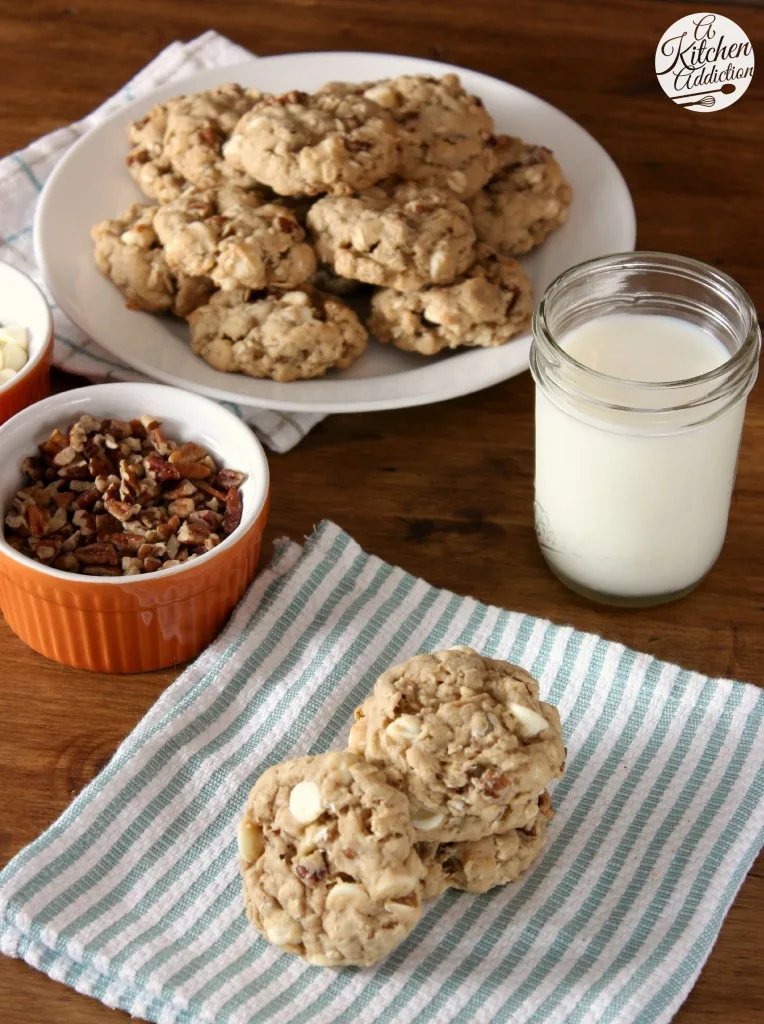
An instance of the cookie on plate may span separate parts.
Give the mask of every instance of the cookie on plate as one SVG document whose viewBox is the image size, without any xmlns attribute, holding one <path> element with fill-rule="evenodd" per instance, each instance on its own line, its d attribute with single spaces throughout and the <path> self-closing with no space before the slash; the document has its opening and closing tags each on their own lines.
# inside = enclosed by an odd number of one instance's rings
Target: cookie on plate
<svg viewBox="0 0 764 1024">
<path fill-rule="evenodd" d="M 449 284 L 470 267 L 475 259 L 475 234 L 469 209 L 451 193 L 441 189 L 423 188 L 407 182 L 389 191 L 376 187 L 353 197 L 325 197 L 318 201 L 308 213 L 307 220 L 320 260 L 332 266 L 338 276 L 404 291 L 418 289 L 430 284 Z"/>
<path fill-rule="evenodd" d="M 174 169 L 165 151 L 164 141 L 167 128 L 168 104 L 156 104 L 145 116 L 130 123 L 127 134 L 130 148 L 125 161 L 129 172 L 141 191 L 149 198 L 160 203 L 168 202 L 177 197 L 187 185 L 185 178 Z"/>
<path fill-rule="evenodd" d="M 246 292 L 220 292 L 188 318 L 192 350 L 217 370 L 284 382 L 321 376 L 333 368 L 347 368 L 366 350 L 367 332 L 354 312 L 338 299 L 311 289 L 301 289 L 250 298 Z"/>
<path fill-rule="evenodd" d="M 119 217 L 96 223 L 91 230 L 96 265 L 101 273 L 112 281 L 124 295 L 129 308 L 155 313 L 171 313 L 180 317 L 185 317 L 208 300 L 215 287 L 208 277 L 190 275 L 170 268 L 154 226 L 156 213 L 159 208 L 152 204 L 136 203 Z"/>
<path fill-rule="evenodd" d="M 262 204 L 259 192 L 228 187 L 218 190 L 187 189 L 176 199 L 159 208 L 155 220 L 156 230 L 164 246 L 168 264 L 175 269 L 191 274 L 208 276 L 222 289 L 291 288 L 309 279 L 316 269 L 316 257 L 295 214 L 284 206 L 271 203 Z"/>
<path fill-rule="evenodd" d="M 383 773 L 351 753 L 329 753 L 286 761 L 267 770 L 254 785 L 239 830 L 239 854 L 247 912 L 254 926 L 273 944 L 318 966 L 370 965 L 382 958 L 408 935 L 420 918 L 422 865 L 414 849 L 406 797 L 388 784 Z"/>
<path fill-rule="evenodd" d="M 471 199 L 469 203 L 478 237 L 499 251 L 511 255 L 523 254 L 543 242 L 546 237 L 565 223 L 573 192 L 565 180 L 559 164 L 549 149 L 529 144 L 509 136 L 500 136 L 497 141 L 496 153 L 499 169 L 490 182 Z"/>
<path fill-rule="evenodd" d="M 425 868 L 422 894 L 424 899 L 436 898 L 449 888 L 475 893 L 483 893 L 497 886 L 516 881 L 538 858 L 546 845 L 548 821 L 553 815 L 549 794 L 545 791 L 539 799 L 539 812 L 528 825 L 479 840 L 465 842 L 437 843 L 419 842 L 414 845 Z"/>
<path fill-rule="evenodd" d="M 256 184 L 250 176 L 226 163 L 222 157 L 222 146 L 243 114 L 264 97 L 261 92 L 231 83 L 200 92 L 177 97 L 163 104 L 157 104 L 142 118 L 131 123 L 127 131 L 131 148 L 126 161 L 131 174 L 145 194 L 161 203 L 172 201 L 189 182 L 199 188 L 214 188 L 229 184 L 252 188 Z"/>
<path fill-rule="evenodd" d="M 312 95 L 294 90 L 282 96 L 265 98 L 241 119 L 223 149 L 225 158 L 233 167 L 249 174 L 281 195 L 347 194 L 367 187 L 396 170 L 399 157 L 399 134 L 393 119 L 380 107 L 361 96 L 320 93 Z"/>
<path fill-rule="evenodd" d="M 531 284 L 521 267 L 513 258 L 500 255 L 486 245 L 478 245 L 475 265 L 452 284 L 440 287 L 432 286 L 408 292 L 382 288 L 373 295 L 369 323 L 370 330 L 380 342 L 393 344 L 400 349 L 430 355 L 464 346 L 496 346 L 504 344 L 529 327 L 533 308 Z"/>
<path fill-rule="evenodd" d="M 538 814 L 538 799 L 549 782 L 563 773 L 565 752 L 557 709 L 539 700 L 538 684 L 525 670 L 509 663 L 481 656 L 465 646 L 413 657 L 380 676 L 371 695 L 355 713 L 357 719 L 350 732 L 348 748 L 385 769 L 392 783 L 408 794 L 416 838 L 436 842 L 471 841 L 527 825 Z"/>
<path fill-rule="evenodd" d="M 365 86 L 363 96 L 379 104 L 391 113 L 402 135 L 401 158 L 399 173 L 403 178 L 425 185 L 449 189 L 462 199 L 472 196 L 490 179 L 496 167 L 493 133 L 493 121 L 479 98 L 469 94 L 463 87 L 457 75 L 448 74 L 439 78 L 421 75 L 402 76 Z"/>
</svg>

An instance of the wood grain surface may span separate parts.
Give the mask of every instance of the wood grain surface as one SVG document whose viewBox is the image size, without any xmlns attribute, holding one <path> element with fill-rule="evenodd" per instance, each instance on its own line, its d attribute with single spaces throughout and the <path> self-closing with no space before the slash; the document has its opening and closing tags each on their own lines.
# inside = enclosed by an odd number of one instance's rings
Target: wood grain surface
<svg viewBox="0 0 764 1024">
<path fill-rule="evenodd" d="M 211 3 L 192 0 L 0 0 L 0 153 L 6 153 L 91 111 L 173 39 L 190 39 L 211 26 L 260 54 L 327 49 L 380 50 L 436 58 L 498 76 L 536 93 L 571 115 L 600 140 L 621 167 L 636 201 L 639 248 L 678 252 L 708 261 L 736 277 L 764 309 L 762 157 L 764 153 L 764 70 L 759 70 L 743 100 L 722 112 L 698 114 L 673 106 L 658 88 L 653 67 L 655 44 L 672 21 L 699 8 L 695 2 L 530 0 L 279 0 Z M 532 522 L 532 381 L 527 374 L 480 394 L 423 409 L 327 418 L 294 452 L 271 458 L 274 497 L 269 535 L 304 536 L 323 517 L 335 519 L 367 549 L 439 585 L 497 604 L 567 622 L 698 670 L 764 684 L 764 384 L 751 397 L 727 542 L 716 568 L 694 594 L 671 607 L 627 612 L 596 608 L 568 592 L 546 572 L 535 543 Z M 176 675 L 175 670 L 134 677 L 86 676 L 33 655 L 0 621 L 0 863 L 4 863 L 57 817 L 81 788 L 103 767 L 118 744 Z M 764 875 L 761 858 L 743 886 L 696 986 L 676 1018 L 682 1024 L 752 1024 L 764 1020 L 764 974 L 761 963 Z M 22 963 L 0 960 L 0 1023 L 94 1024 L 128 1018 L 45 978 Z M 764 9 L 757 3 L 715 5 L 744 28 L 764 58 Z"/>
</svg>

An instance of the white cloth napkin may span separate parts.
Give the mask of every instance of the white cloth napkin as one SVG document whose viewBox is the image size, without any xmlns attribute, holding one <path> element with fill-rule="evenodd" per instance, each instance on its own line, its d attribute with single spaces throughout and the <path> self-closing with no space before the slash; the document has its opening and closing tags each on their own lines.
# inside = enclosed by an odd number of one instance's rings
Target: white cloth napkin
<svg viewBox="0 0 764 1024">
<path fill-rule="evenodd" d="M 683 1001 L 713 946 L 723 920 L 764 839 L 764 693 L 753 686 L 690 672 L 593 636 L 438 590 L 366 553 L 335 525 L 325 522 L 303 548 L 286 543 L 246 595 L 223 634 L 164 694 L 93 781 L 49 830 L 17 856 L 0 876 L 0 949 L 90 996 L 158 1024 L 511 1024 L 666 1024 Z M 479 897 L 453 891 L 431 904 L 410 937 L 379 966 L 369 970 L 312 968 L 266 944 L 245 918 L 237 863 L 236 827 L 250 788 L 263 769 L 282 759 L 343 746 L 353 713 L 384 669 L 414 654 L 458 644 L 519 663 L 539 678 L 543 697 L 559 707 L 568 753 L 567 771 L 552 793 L 556 811 L 545 853 L 523 880 Z"/>
<path fill-rule="evenodd" d="M 0 159 L 0 259 L 21 269 L 42 286 L 52 303 L 34 259 L 32 233 L 35 206 L 44 183 L 65 152 L 85 133 L 124 105 L 163 86 L 203 70 L 236 63 L 253 55 L 216 32 L 209 31 L 189 43 L 173 43 L 163 51 L 119 92 L 82 120 L 39 139 L 23 150 Z M 97 382 L 147 379 L 121 363 L 86 336 L 53 304 L 55 340 L 54 364 L 62 369 Z M 323 416 L 309 413 L 286 413 L 241 407 L 225 403 L 252 426 L 262 441 L 274 451 L 283 452 L 295 446 Z"/>
</svg>

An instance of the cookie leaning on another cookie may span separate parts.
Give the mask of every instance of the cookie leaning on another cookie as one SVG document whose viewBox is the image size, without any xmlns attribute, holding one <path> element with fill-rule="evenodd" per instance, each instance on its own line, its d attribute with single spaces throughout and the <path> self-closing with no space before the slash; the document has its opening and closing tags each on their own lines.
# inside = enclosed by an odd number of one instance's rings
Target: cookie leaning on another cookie
<svg viewBox="0 0 764 1024">
<path fill-rule="evenodd" d="M 164 103 L 156 104 L 144 117 L 130 123 L 128 130 L 129 151 L 126 161 L 130 173 L 145 195 L 161 203 L 174 200 L 189 183 L 200 188 L 220 187 L 227 184 L 249 187 L 256 185 L 252 178 L 223 161 L 222 147 L 242 115 L 264 96 L 259 90 L 245 89 L 232 82 L 209 90 L 176 97 Z"/>
<path fill-rule="evenodd" d="M 399 133 L 391 116 L 376 104 L 360 96 L 323 93 L 313 94 L 295 91 L 276 97 L 269 97 L 258 103 L 240 121 L 222 151 L 231 166 L 249 174 L 281 195 L 347 194 L 367 187 L 396 170 L 399 158 Z"/>
<path fill-rule="evenodd" d="M 391 192 L 381 188 L 373 188 L 352 197 L 326 197 L 318 201 L 308 213 L 307 221 L 320 259 L 333 267 L 335 272 L 342 277 L 404 291 L 417 289 L 430 284 L 448 284 L 471 266 L 475 258 L 475 234 L 469 209 L 449 192 L 406 183 L 393 188 Z"/>
<path fill-rule="evenodd" d="M 495 887 L 517 881 L 539 858 L 546 844 L 547 836 L 547 824 L 553 815 L 549 794 L 545 791 L 539 799 L 539 812 L 526 826 L 470 842 L 437 843 L 417 842 L 415 847 L 424 866 L 423 899 L 435 899 L 449 888 L 476 893 L 484 893 Z"/>
<path fill-rule="evenodd" d="M 373 295 L 369 328 L 380 342 L 391 343 L 402 350 L 428 355 L 463 346 L 496 346 L 504 344 L 529 327 L 533 310 L 532 287 L 524 271 L 514 259 L 500 255 L 485 245 L 477 245 L 477 260 L 472 268 L 450 285 L 439 287 L 433 286 L 403 293 L 392 289 L 381 289 Z"/>
<path fill-rule="evenodd" d="M 416 656 L 386 672 L 377 680 L 373 692 L 355 713 L 357 719 L 350 732 L 347 748 L 385 769 L 392 783 L 408 795 L 417 840 L 442 842 L 475 840 L 527 825 L 538 813 L 538 798 L 551 780 L 562 775 L 566 756 L 557 709 L 539 700 L 538 683 L 520 667 L 480 655 L 465 646 Z"/>
<path fill-rule="evenodd" d="M 132 309 L 155 313 L 171 313 L 180 317 L 185 317 L 208 300 L 214 289 L 212 281 L 207 277 L 190 275 L 170 268 L 155 228 L 155 220 L 158 207 L 152 204 L 137 203 L 128 208 L 120 217 L 96 223 L 91 230 L 96 265 L 101 273 L 112 281 L 125 297 L 127 306 Z"/>
<path fill-rule="evenodd" d="M 285 207 L 272 203 L 263 204 L 261 193 L 232 187 L 215 190 L 186 189 L 178 198 L 159 208 L 155 220 L 155 228 L 164 246 L 168 265 L 186 273 L 207 275 L 223 290 L 234 289 L 292 288 L 306 281 L 316 270 L 316 257 L 295 214 Z"/>
<path fill-rule="evenodd" d="M 367 332 L 354 312 L 337 298 L 305 288 L 249 299 L 247 291 L 218 292 L 208 304 L 199 308 L 188 318 L 192 350 L 215 369 L 284 382 L 321 376 L 330 368 L 347 368 L 366 350 Z"/>
<path fill-rule="evenodd" d="M 499 136 L 496 151 L 498 170 L 489 183 L 469 201 L 478 237 L 498 251 L 511 255 L 519 255 L 531 250 L 564 224 L 572 196 L 572 190 L 565 180 L 560 166 L 549 149 L 529 144 L 518 138 Z"/>
<path fill-rule="evenodd" d="M 374 83 L 365 88 L 364 95 L 390 111 L 402 135 L 401 160 L 399 173 L 403 178 L 423 185 L 448 189 L 460 198 L 472 196 L 489 180 L 496 167 L 493 133 L 493 121 L 480 99 L 467 93 L 456 74 L 448 74 L 438 78 L 427 76 L 403 76 Z"/>
<path fill-rule="evenodd" d="M 254 785 L 239 830 L 240 865 L 248 914 L 253 924 L 272 944 L 317 966 L 370 965 L 385 956 L 409 934 L 420 918 L 422 865 L 413 847 L 413 835 L 406 798 L 388 784 L 383 773 L 351 753 L 331 753 L 284 762 L 267 770 Z"/>
</svg>

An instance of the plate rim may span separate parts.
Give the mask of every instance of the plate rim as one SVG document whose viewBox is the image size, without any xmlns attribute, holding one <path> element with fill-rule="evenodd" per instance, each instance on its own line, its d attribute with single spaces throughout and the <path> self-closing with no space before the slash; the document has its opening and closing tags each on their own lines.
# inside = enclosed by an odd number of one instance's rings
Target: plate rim
<svg viewBox="0 0 764 1024">
<path fill-rule="evenodd" d="M 636 243 L 636 213 L 630 189 L 619 167 L 601 143 L 572 117 L 548 101 L 521 87 L 481 71 L 432 59 L 377 51 L 329 50 L 291 52 L 260 57 L 254 55 L 233 64 L 199 70 L 165 86 L 161 86 L 122 106 L 85 133 L 74 143 L 50 174 L 38 199 L 33 220 L 33 245 L 35 256 L 46 286 L 62 312 L 89 337 L 91 333 L 81 327 L 66 294 L 58 293 L 51 281 L 42 238 L 47 209 L 55 184 L 77 152 L 94 133 L 117 121 L 132 119 L 132 114 L 154 105 L 163 94 L 182 90 L 185 83 L 206 75 L 236 76 L 237 70 L 264 62 L 273 64 L 302 57 L 325 59 L 356 57 L 394 59 L 421 68 L 441 69 L 442 73 L 463 73 L 522 94 L 564 119 L 585 135 L 598 150 L 602 160 L 606 162 L 625 203 L 622 229 L 629 242 L 619 251 L 634 251 Z M 520 347 L 530 350 L 531 336 L 529 331 L 506 344 L 516 346 L 522 369 L 509 371 L 498 363 L 495 372 L 482 372 L 478 384 L 469 374 L 459 375 L 446 390 L 441 382 L 436 389 L 423 389 L 415 394 L 351 400 L 312 400 L 296 402 L 288 397 L 280 398 L 247 397 L 224 389 L 175 376 L 132 356 L 128 360 L 123 353 L 93 337 L 112 356 L 155 381 L 182 388 L 215 400 L 252 409 L 258 408 L 290 413 L 320 414 L 390 410 L 432 404 L 476 393 L 525 372 L 528 367 L 528 352 L 522 353 Z M 409 377 L 421 374 L 426 381 L 431 365 L 396 371 Z M 395 377 L 396 372 L 380 376 Z"/>
</svg>

